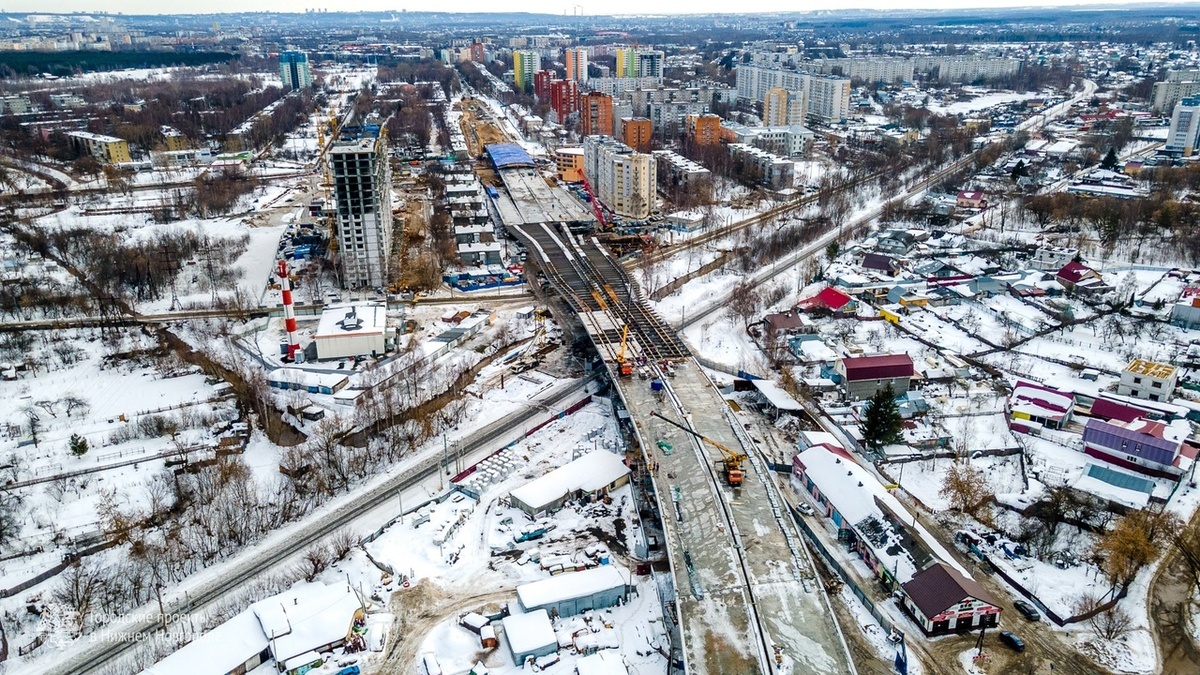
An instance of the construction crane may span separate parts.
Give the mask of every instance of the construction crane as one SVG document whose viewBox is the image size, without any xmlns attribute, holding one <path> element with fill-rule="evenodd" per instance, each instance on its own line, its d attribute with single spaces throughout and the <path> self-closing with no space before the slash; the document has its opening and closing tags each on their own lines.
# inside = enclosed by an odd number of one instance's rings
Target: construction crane
<svg viewBox="0 0 1200 675">
<path fill-rule="evenodd" d="M 744 479 L 744 472 L 741 465 L 748 459 L 746 454 L 738 452 L 725 445 L 698 433 L 688 427 L 673 420 L 661 414 L 657 411 L 652 411 L 651 415 L 656 417 L 713 446 L 720 450 L 724 459 L 714 465 L 721 472 L 728 485 L 732 487 L 740 487 Z"/>
<path fill-rule="evenodd" d="M 625 377 L 632 376 L 633 372 L 633 368 L 632 363 L 626 358 L 626 350 L 629 327 L 627 323 L 623 328 L 620 350 L 616 358 L 616 362 L 618 369 L 618 375 Z"/>
<path fill-rule="evenodd" d="M 586 178 L 582 178 L 582 185 L 586 193 L 592 206 L 593 212 L 597 220 L 600 224 L 601 228 L 609 228 L 604 218 L 603 212 L 596 195 L 592 190 L 589 182 Z"/>
</svg>

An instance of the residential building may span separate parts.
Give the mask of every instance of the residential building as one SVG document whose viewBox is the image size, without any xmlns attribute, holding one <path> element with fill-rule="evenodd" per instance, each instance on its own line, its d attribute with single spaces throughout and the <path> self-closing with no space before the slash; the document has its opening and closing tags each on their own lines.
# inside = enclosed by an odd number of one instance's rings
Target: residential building
<svg viewBox="0 0 1200 675">
<path fill-rule="evenodd" d="M 545 104 L 550 102 L 551 94 L 551 84 L 557 80 L 557 72 L 550 70 L 540 70 L 535 73 L 533 79 L 533 89 L 534 95 L 539 103 Z"/>
<path fill-rule="evenodd" d="M 178 152 L 185 151 L 189 149 L 190 144 L 186 136 L 176 129 L 169 126 L 162 126 L 159 131 L 163 137 L 165 151 L 170 152 Z"/>
<path fill-rule="evenodd" d="M 476 63 L 486 63 L 485 47 L 483 43 L 476 41 L 469 46 L 469 56 L 470 60 Z"/>
<path fill-rule="evenodd" d="M 792 157 L 802 155 L 809 142 L 814 138 L 814 132 L 800 125 L 751 127 L 733 123 L 725 125 L 725 134 L 732 137 L 732 141 L 751 145 L 771 153 L 787 157 Z"/>
<path fill-rule="evenodd" d="M 128 144 L 125 139 L 82 131 L 71 131 L 66 134 L 77 151 L 86 153 L 102 163 L 111 165 L 132 162 Z"/>
<path fill-rule="evenodd" d="M 844 357 L 837 362 L 836 369 L 842 380 L 842 385 L 848 399 L 867 399 L 890 384 L 894 392 L 898 396 L 908 391 L 911 379 L 915 372 L 911 356 L 901 353 L 855 357 Z"/>
<path fill-rule="evenodd" d="M 969 83 L 982 79 L 992 79 L 1009 77 L 1018 73 L 1023 65 L 1023 60 L 1009 57 L 993 57 L 977 55 L 935 55 L 913 57 L 913 72 L 922 73 L 941 82 L 954 83 Z"/>
<path fill-rule="evenodd" d="M 978 191 L 959 191 L 956 196 L 956 208 L 973 209 L 983 209 L 987 207 L 987 199 L 985 193 Z"/>
<path fill-rule="evenodd" d="M 648 108 L 648 114 L 655 132 L 667 134 L 673 136 L 684 131 L 687 116 L 699 116 L 710 112 L 710 105 L 706 103 L 686 101 L 667 101 L 659 103 L 649 103 Z"/>
<path fill-rule="evenodd" d="M 71 92 L 65 93 L 54 93 L 50 94 L 51 103 L 57 108 L 62 109 L 73 109 L 83 107 L 87 105 L 86 101 L 79 94 Z"/>
<path fill-rule="evenodd" d="M 588 48 L 585 47 L 567 48 L 564 54 L 564 58 L 566 69 L 566 79 L 577 82 L 586 82 L 588 78 Z"/>
<path fill-rule="evenodd" d="M 554 157 L 558 173 L 558 180 L 573 183 L 582 181 L 584 177 L 584 152 L 582 148 L 575 147 L 561 148 L 556 149 Z"/>
<path fill-rule="evenodd" d="M 763 100 L 763 126 L 778 127 L 802 123 L 806 117 L 805 96 L 804 91 L 796 90 L 791 91 L 778 87 L 774 87 L 768 90 Z"/>
<path fill-rule="evenodd" d="M 1067 290 L 1082 293 L 1100 292 L 1109 290 L 1102 277 L 1097 271 L 1079 262 L 1072 260 L 1057 271 L 1055 280 Z"/>
<path fill-rule="evenodd" d="M 695 144 L 702 146 L 718 145 L 722 137 L 722 120 L 720 116 L 709 113 L 697 115 L 688 115 L 685 119 L 687 134 Z"/>
<path fill-rule="evenodd" d="M 390 170 L 385 136 L 366 133 L 361 137 L 334 142 L 329 154 L 337 209 L 336 225 L 343 286 L 351 289 L 365 287 L 379 288 L 387 285 L 392 231 L 392 208 Z"/>
<path fill-rule="evenodd" d="M 1171 317 L 1170 322 L 1174 325 L 1188 330 L 1200 328 L 1200 288 L 1194 287 L 1185 288 L 1183 295 L 1180 300 L 1172 305 Z"/>
<path fill-rule="evenodd" d="M 1192 69 L 1167 71 L 1165 80 L 1154 84 L 1152 96 L 1152 110 L 1161 113 L 1173 111 L 1176 104 L 1182 99 L 1200 94 L 1200 70 Z"/>
<path fill-rule="evenodd" d="M 1122 371 L 1117 390 L 1118 395 L 1159 402 L 1167 402 L 1172 398 L 1178 379 L 1178 369 L 1173 365 L 1134 358 Z"/>
<path fill-rule="evenodd" d="M 796 304 L 796 309 L 806 312 L 813 312 L 820 311 L 853 314 L 857 309 L 857 302 L 849 295 L 829 285 L 816 294 L 801 300 Z"/>
<path fill-rule="evenodd" d="M 880 236 L 877 240 L 876 246 L 877 250 L 890 255 L 906 255 L 916 246 L 917 242 L 916 237 L 910 232 L 903 230 L 890 230 Z"/>
<path fill-rule="evenodd" d="M 1186 420 L 1181 420 L 1170 425 L 1142 418 L 1127 422 L 1116 420 L 1107 421 L 1095 418 L 1088 420 L 1083 435 L 1084 451 L 1087 455 L 1124 468 L 1148 475 L 1178 480 L 1180 476 L 1190 470 L 1196 456 L 1196 449 L 1185 442 L 1191 430 Z"/>
<path fill-rule="evenodd" d="M 711 197 L 712 183 L 712 176 L 709 170 L 698 163 L 669 150 L 658 150 L 652 152 L 657 164 L 657 180 L 660 185 L 685 188 L 690 194 L 696 195 L 700 201 L 706 201 Z"/>
<path fill-rule="evenodd" d="M 279 57 L 279 71 L 285 90 L 294 90 L 312 87 L 312 77 L 307 54 L 297 51 L 283 51 Z"/>
<path fill-rule="evenodd" d="M 0 114 L 13 115 L 20 115 L 30 112 L 32 105 L 28 95 L 5 95 L 0 97 Z"/>
<path fill-rule="evenodd" d="M 627 146 L 613 139 L 602 136 L 588 136 L 584 138 L 585 172 L 595 198 L 615 214 L 637 220 L 643 220 L 649 217 L 655 206 L 656 196 L 656 163 L 651 155 L 635 152 Z"/>
<path fill-rule="evenodd" d="M 809 66 L 813 72 L 836 75 L 860 82 L 892 84 L 898 82 L 912 82 L 914 73 L 913 61 L 908 58 L 871 56 L 865 57 L 818 59 L 811 62 Z"/>
<path fill-rule="evenodd" d="M 635 60 L 636 73 L 631 77 L 651 78 L 661 83 L 664 78 L 664 63 L 665 59 L 663 51 L 657 50 L 643 50 L 636 51 Z"/>
<path fill-rule="evenodd" d="M 735 172 L 744 175 L 754 175 L 757 180 L 774 190 L 793 189 L 795 182 L 795 163 L 791 161 L 755 147 L 739 143 L 728 144 L 728 150 L 733 161 Z"/>
<path fill-rule="evenodd" d="M 1009 400 L 1011 422 L 1010 426 L 1016 430 L 1028 433 L 1033 425 L 1054 429 L 1061 429 L 1070 421 L 1074 406 L 1074 397 L 1069 393 L 1064 393 L 1049 387 L 1021 381 L 1014 388 Z"/>
<path fill-rule="evenodd" d="M 851 84 L 849 79 L 834 76 L 814 75 L 808 79 L 808 87 L 804 90 L 806 115 L 822 122 L 829 124 L 842 122 L 848 117 L 850 109 L 849 103 Z"/>
<path fill-rule="evenodd" d="M 1079 255 L 1078 249 L 1054 246 L 1042 246 L 1037 249 L 1030 263 L 1032 268 L 1046 272 L 1056 272 Z"/>
<path fill-rule="evenodd" d="M 534 74 L 541 70 L 541 53 L 535 50 L 513 50 L 513 66 L 514 88 L 522 92 L 533 85 Z"/>
<path fill-rule="evenodd" d="M 578 114 L 580 97 L 577 81 L 567 79 L 565 80 L 555 80 L 550 86 L 550 106 L 556 123 L 565 125 L 571 117 Z"/>
<path fill-rule="evenodd" d="M 584 136 L 597 135 L 614 136 L 613 100 L 612 96 L 594 91 L 580 96 L 579 112 L 580 116 L 580 133 Z"/>
<path fill-rule="evenodd" d="M 997 627 L 1002 609 L 991 594 L 978 583 L 949 564 L 940 561 L 934 563 L 903 584 L 903 607 L 921 627 L 926 636 L 968 631 L 976 628 Z"/>
<path fill-rule="evenodd" d="M 1163 149 L 1169 153 L 1185 156 L 1191 156 L 1197 147 L 1197 138 L 1200 133 L 1200 97 L 1187 97 L 1179 101 L 1174 107 L 1167 139 Z"/>
<path fill-rule="evenodd" d="M 637 64 L 634 48 L 617 48 L 614 53 L 615 59 L 615 69 L 613 76 L 619 78 L 634 78 L 638 77 L 637 70 Z"/>
<path fill-rule="evenodd" d="M 651 148 L 653 131 L 651 122 L 648 118 L 633 117 L 620 119 L 620 140 L 637 152 L 650 152 Z"/>
</svg>

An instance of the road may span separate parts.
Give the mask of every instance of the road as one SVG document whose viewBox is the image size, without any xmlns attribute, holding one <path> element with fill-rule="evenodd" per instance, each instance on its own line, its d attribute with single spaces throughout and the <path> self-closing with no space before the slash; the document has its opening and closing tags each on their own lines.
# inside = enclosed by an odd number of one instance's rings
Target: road
<svg viewBox="0 0 1200 675">
<path fill-rule="evenodd" d="M 228 597 L 259 576 L 290 562 L 311 545 L 381 509 L 395 516 L 391 507 L 401 492 L 436 474 L 443 460 L 441 450 L 436 448 L 397 467 L 382 480 L 337 499 L 318 513 L 278 531 L 233 558 L 219 563 L 220 574 L 199 573 L 163 596 L 167 614 L 198 612 L 208 605 Z M 90 635 L 88 640 L 79 640 L 61 654 L 48 655 L 24 668 L 13 669 L 9 675 L 38 672 L 54 675 L 83 675 L 99 671 L 139 642 L 152 640 L 159 631 L 156 606 L 148 605 L 128 613 L 141 619 L 111 625 Z M 545 407 L 526 406 L 473 432 L 459 442 L 469 465 L 523 435 L 525 429 L 557 416 L 555 409 L 562 410 L 584 397 L 592 380 L 578 379 L 548 390 L 531 402 Z M 46 668 L 48 658 L 55 658 L 55 663 Z"/>
</svg>

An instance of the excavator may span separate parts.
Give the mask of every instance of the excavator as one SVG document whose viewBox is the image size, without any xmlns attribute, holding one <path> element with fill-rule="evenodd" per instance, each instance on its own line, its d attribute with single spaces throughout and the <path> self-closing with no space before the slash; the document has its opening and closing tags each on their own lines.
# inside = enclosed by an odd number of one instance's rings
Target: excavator
<svg viewBox="0 0 1200 675">
<path fill-rule="evenodd" d="M 740 487 L 744 479 L 744 472 L 741 465 L 749 458 L 744 453 L 740 453 L 721 443 L 702 435 L 683 425 L 661 414 L 657 411 L 651 411 L 652 415 L 715 447 L 720 450 L 724 459 L 714 465 L 719 470 L 730 487 Z"/>
<path fill-rule="evenodd" d="M 616 361 L 619 375 L 625 377 L 632 376 L 633 372 L 633 364 L 627 359 L 626 354 L 627 339 L 629 328 L 627 323 L 623 328 L 620 350 L 616 357 Z"/>
</svg>

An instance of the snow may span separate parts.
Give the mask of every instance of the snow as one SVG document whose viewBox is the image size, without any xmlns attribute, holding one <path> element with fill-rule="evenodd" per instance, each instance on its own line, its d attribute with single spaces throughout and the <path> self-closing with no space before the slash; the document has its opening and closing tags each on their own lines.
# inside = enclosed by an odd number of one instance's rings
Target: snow
<svg viewBox="0 0 1200 675">
<path fill-rule="evenodd" d="M 578 675 L 628 675 L 628 671 L 619 654 L 611 651 L 602 651 L 580 659 L 576 665 Z"/>
<path fill-rule="evenodd" d="M 553 471 L 512 491 L 513 498 L 530 507 L 534 513 L 540 512 L 545 506 L 566 495 L 578 491 L 591 494 L 619 480 L 630 473 L 622 458 L 610 452 L 597 450 L 582 456 L 568 464 Z"/>
<path fill-rule="evenodd" d="M 603 565 L 584 571 L 557 575 L 547 579 L 518 586 L 516 591 L 522 606 L 527 609 L 546 607 L 563 601 L 587 596 L 624 587 L 627 583 L 621 572 L 611 565 Z"/>
<path fill-rule="evenodd" d="M 991 92 L 981 94 L 967 101 L 959 101 L 945 105 L 932 101 L 925 107 L 930 111 L 938 114 L 951 115 L 966 114 L 1004 104 L 1038 98 L 1043 98 L 1043 94 L 1032 92 L 1021 93 L 1013 92 Z M 963 92 L 970 92 L 973 88 L 965 87 Z"/>
<path fill-rule="evenodd" d="M 524 654 L 542 650 L 552 645 L 557 647 L 558 641 L 546 610 L 539 609 L 528 613 L 510 615 L 502 620 L 503 632 L 510 646 L 510 651 L 514 654 Z"/>
<path fill-rule="evenodd" d="M 251 657 L 267 649 L 270 643 L 263 631 L 253 610 L 247 609 L 186 645 L 144 671 L 144 675 L 193 675 L 197 663 L 203 663 L 214 672 L 232 672 Z"/>
</svg>

